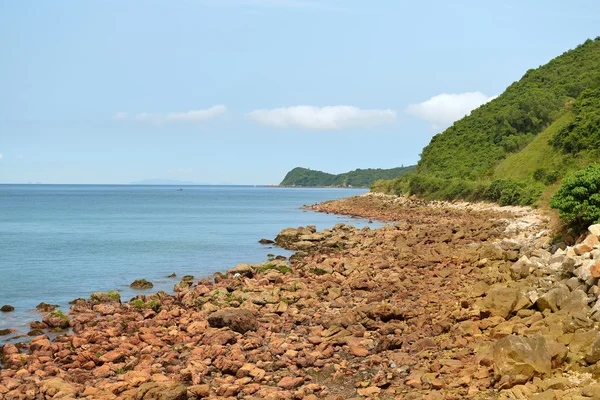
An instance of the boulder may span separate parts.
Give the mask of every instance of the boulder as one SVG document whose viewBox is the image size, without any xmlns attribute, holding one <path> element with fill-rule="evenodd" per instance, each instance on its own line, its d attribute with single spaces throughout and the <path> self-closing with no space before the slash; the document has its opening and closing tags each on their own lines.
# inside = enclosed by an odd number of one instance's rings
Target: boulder
<svg viewBox="0 0 600 400">
<path fill-rule="evenodd" d="M 276 243 L 272 240 L 270 240 L 268 239 L 263 238 L 259 240 L 259 243 L 265 245 Z"/>
<path fill-rule="evenodd" d="M 484 307 L 490 312 L 491 316 L 499 316 L 506 319 L 514 309 L 518 302 L 521 296 L 520 291 L 514 288 L 498 287 L 490 290 L 484 300 Z"/>
<path fill-rule="evenodd" d="M 48 304 L 44 302 L 40 302 L 36 307 L 36 311 L 37 310 L 41 312 L 49 312 L 54 311 L 57 307 L 58 309 L 59 305 L 53 304 Z"/>
<path fill-rule="evenodd" d="M 595 224 L 588 227 L 588 232 L 589 230 L 590 234 L 595 236 L 598 238 L 600 238 L 600 224 Z"/>
<path fill-rule="evenodd" d="M 144 279 L 138 279 L 140 280 L 136 280 L 130 284 L 130 288 L 140 290 L 149 289 L 153 288 L 153 283 L 148 281 Z"/>
<path fill-rule="evenodd" d="M 242 275 L 240 276 L 252 277 L 254 274 L 253 268 L 249 264 L 243 263 L 239 264 L 235 267 L 227 272 L 229 276 L 230 275 L 234 276 L 237 274 Z"/>
<path fill-rule="evenodd" d="M 136 400 L 184 400 L 188 399 L 187 388 L 186 386 L 178 382 L 149 382 L 143 384 L 137 389 Z"/>
<path fill-rule="evenodd" d="M 121 298 L 119 293 L 112 291 L 110 292 L 96 292 L 91 295 L 88 300 L 91 304 L 110 303 L 121 303 Z"/>
<path fill-rule="evenodd" d="M 557 312 L 565 299 L 569 296 L 570 292 L 566 285 L 560 285 L 554 288 L 540 296 L 537 300 L 535 304 L 539 311 L 543 311 L 549 309 L 553 312 Z"/>
<path fill-rule="evenodd" d="M 43 321 L 48 327 L 52 328 L 65 329 L 70 326 L 70 322 L 68 318 L 60 311 L 54 311 L 44 316 Z"/>
<path fill-rule="evenodd" d="M 512 335 L 498 340 L 494 345 L 493 350 L 494 372 L 497 377 L 509 376 L 509 382 L 528 380 L 536 376 L 547 374 L 551 373 L 551 356 L 548 350 L 544 336 L 528 337 L 524 337 Z"/>
<path fill-rule="evenodd" d="M 594 364 L 600 361 L 600 332 L 596 337 L 585 357 L 585 361 L 589 364 Z"/>
<path fill-rule="evenodd" d="M 14 311 L 14 307 L 10 305 L 3 305 L 0 309 L 1 312 L 10 312 Z"/>
<path fill-rule="evenodd" d="M 530 261 L 527 256 L 522 256 L 510 269 L 511 277 L 515 280 L 526 278 L 530 273 L 536 266 L 536 264 Z"/>
<path fill-rule="evenodd" d="M 588 308 L 588 301 L 589 303 L 588 295 L 584 291 L 580 289 L 576 289 L 565 297 L 560 303 L 560 307 L 561 311 L 568 313 L 583 311 L 590 308 Z"/>
<path fill-rule="evenodd" d="M 232 308 L 228 308 L 213 313 L 208 317 L 208 321 L 211 327 L 219 328 L 228 327 L 236 332 L 243 333 L 250 331 L 256 331 L 258 328 L 258 323 L 255 314 L 249 310 Z"/>
</svg>

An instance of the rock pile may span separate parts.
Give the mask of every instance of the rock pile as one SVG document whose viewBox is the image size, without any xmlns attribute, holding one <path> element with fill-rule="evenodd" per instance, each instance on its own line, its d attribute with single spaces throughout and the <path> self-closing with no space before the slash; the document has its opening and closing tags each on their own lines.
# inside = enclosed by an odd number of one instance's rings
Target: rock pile
<svg viewBox="0 0 600 400">
<path fill-rule="evenodd" d="M 473 208 L 375 196 L 365 196 L 317 206 L 322 210 L 398 222 L 375 230 L 342 225 L 318 232 L 313 226 L 283 230 L 274 241 L 280 246 L 298 251 L 289 261 L 278 258 L 259 264 L 241 264 L 209 281 L 185 277 L 175 286 L 175 294 L 140 295 L 123 304 L 117 293 L 94 293 L 89 299 L 75 301 L 67 318 L 75 333 L 64 333 L 51 341 L 47 335 L 34 336 L 28 343 L 1 346 L 0 398 L 12 399 L 186 399 L 209 398 L 318 399 L 380 398 L 385 399 L 465 399 L 508 398 L 569 399 L 594 398 L 600 391 L 593 378 L 600 355 L 595 261 L 600 255 L 593 237 L 571 248 L 553 251 L 545 220 L 531 210 L 487 207 Z"/>
</svg>

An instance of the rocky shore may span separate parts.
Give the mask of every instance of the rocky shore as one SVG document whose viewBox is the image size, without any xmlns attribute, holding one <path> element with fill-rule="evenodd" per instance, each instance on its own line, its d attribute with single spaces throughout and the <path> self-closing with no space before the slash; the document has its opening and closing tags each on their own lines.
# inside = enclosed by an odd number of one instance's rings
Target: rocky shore
<svg viewBox="0 0 600 400">
<path fill-rule="evenodd" d="M 175 296 L 161 292 L 123 302 L 117 293 L 97 293 L 75 302 L 67 315 L 53 310 L 31 328 L 43 330 L 27 343 L 1 346 L 0 399 L 195 399 L 199 398 L 322 399 L 370 398 L 375 399 L 600 399 L 600 386 L 595 380 L 600 371 L 598 280 L 600 276 L 600 227 L 591 227 L 589 235 L 572 248 L 553 242 L 548 220 L 533 209 L 435 202 L 371 194 L 312 206 L 314 210 L 393 222 L 375 230 L 342 225 L 319 232 L 313 227 L 288 228 L 274 238 L 277 245 L 297 252 L 288 260 L 278 256 L 263 264 L 242 264 L 209 280 L 196 281 L 188 276 L 175 286 Z M 63 334 L 50 341 L 43 329 L 71 327 L 75 333 Z"/>
</svg>

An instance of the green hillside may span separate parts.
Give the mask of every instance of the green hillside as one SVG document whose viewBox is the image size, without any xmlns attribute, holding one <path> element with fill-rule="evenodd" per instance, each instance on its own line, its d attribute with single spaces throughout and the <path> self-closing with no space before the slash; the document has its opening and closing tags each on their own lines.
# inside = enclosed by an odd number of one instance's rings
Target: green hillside
<svg viewBox="0 0 600 400">
<path fill-rule="evenodd" d="M 543 66 L 527 71 L 521 80 L 512 84 L 497 98 L 473 111 L 440 134 L 435 135 L 423 151 L 415 174 L 378 187 L 394 192 L 409 192 L 431 198 L 485 200 L 499 201 L 505 204 L 530 204 L 535 202 L 546 187 L 552 185 L 567 174 L 598 160 L 600 144 L 600 36 L 562 54 Z"/>
<path fill-rule="evenodd" d="M 349 172 L 336 175 L 310 169 L 298 167 L 293 169 L 287 173 L 280 186 L 301 186 L 306 187 L 315 186 L 348 187 L 369 187 L 374 181 L 382 179 L 393 179 L 404 175 L 415 170 L 416 166 L 409 166 L 390 169 L 357 169 Z"/>
</svg>

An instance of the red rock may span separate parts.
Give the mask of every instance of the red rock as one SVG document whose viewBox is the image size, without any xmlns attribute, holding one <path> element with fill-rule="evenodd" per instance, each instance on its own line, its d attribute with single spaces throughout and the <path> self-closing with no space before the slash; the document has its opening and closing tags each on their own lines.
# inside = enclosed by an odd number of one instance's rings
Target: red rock
<svg viewBox="0 0 600 400">
<path fill-rule="evenodd" d="M 303 383 L 304 379 L 301 377 L 294 378 L 287 376 L 281 379 L 277 384 L 277 386 L 282 388 L 285 390 L 290 390 L 301 385 Z"/>
</svg>

